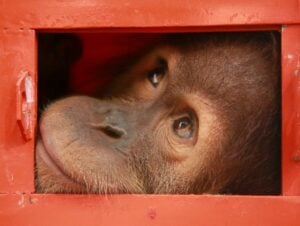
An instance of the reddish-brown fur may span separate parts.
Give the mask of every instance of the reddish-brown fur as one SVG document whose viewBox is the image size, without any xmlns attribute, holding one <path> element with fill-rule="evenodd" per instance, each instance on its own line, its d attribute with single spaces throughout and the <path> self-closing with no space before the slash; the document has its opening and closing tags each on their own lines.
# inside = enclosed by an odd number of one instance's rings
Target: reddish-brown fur
<svg viewBox="0 0 300 226">
<path fill-rule="evenodd" d="M 158 44 L 120 64 L 116 64 L 116 68 L 122 68 L 106 90 L 99 90 L 97 98 L 76 96 L 59 100 L 47 107 L 40 119 L 40 137 L 37 142 L 36 155 L 36 187 L 38 192 L 63 193 L 217 193 L 244 194 L 279 194 L 280 187 L 280 66 L 277 34 L 270 32 L 253 32 L 251 33 L 222 33 L 200 34 L 168 35 Z M 159 76 L 159 84 L 151 83 L 154 73 Z"/>
</svg>

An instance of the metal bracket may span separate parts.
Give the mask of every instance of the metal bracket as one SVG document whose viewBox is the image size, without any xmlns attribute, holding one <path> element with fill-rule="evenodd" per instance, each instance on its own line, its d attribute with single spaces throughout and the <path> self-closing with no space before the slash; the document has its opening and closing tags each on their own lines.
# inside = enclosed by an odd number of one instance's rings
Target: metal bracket
<svg viewBox="0 0 300 226">
<path fill-rule="evenodd" d="M 16 86 L 17 96 L 16 94 L 17 100 L 17 113 L 16 111 L 17 122 L 23 135 L 25 139 L 26 140 L 30 140 L 33 138 L 34 132 L 34 114 L 35 110 L 34 95 L 34 91 L 33 80 L 28 71 L 21 71 L 19 75 L 20 78 L 18 80 Z"/>
</svg>

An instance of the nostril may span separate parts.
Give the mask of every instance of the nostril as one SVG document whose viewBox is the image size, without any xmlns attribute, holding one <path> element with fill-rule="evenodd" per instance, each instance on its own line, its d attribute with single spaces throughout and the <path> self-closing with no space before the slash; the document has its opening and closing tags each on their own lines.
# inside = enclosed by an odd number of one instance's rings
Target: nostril
<svg viewBox="0 0 300 226">
<path fill-rule="evenodd" d="M 117 139 L 118 139 L 125 135 L 125 131 L 124 130 L 117 127 L 112 126 L 108 125 L 104 126 L 99 129 L 105 134 L 110 137 Z"/>
</svg>

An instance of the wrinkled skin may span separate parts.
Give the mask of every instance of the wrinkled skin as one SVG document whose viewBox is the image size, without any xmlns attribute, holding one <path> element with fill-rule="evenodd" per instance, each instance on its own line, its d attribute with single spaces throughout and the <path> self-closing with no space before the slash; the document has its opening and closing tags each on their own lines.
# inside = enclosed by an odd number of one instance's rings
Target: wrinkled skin
<svg viewBox="0 0 300 226">
<path fill-rule="evenodd" d="M 62 99 L 51 104 L 44 111 L 40 119 L 40 133 L 36 148 L 36 188 L 38 192 L 57 193 L 171 193 L 274 194 L 278 194 L 280 190 L 280 66 L 277 35 L 269 32 L 251 33 L 223 33 L 179 35 L 169 35 L 158 44 L 133 57 L 127 62 L 124 70 L 115 76 L 108 88 L 99 90 L 97 97 L 75 96 Z"/>
</svg>

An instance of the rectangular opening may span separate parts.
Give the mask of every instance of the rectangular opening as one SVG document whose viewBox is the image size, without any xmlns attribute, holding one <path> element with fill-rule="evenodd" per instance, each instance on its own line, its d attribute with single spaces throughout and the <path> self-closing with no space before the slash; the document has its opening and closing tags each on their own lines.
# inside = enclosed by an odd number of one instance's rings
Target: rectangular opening
<svg viewBox="0 0 300 226">
<path fill-rule="evenodd" d="M 276 195 L 281 193 L 281 102 L 280 33 L 275 31 L 257 31 L 184 33 L 92 32 L 38 33 L 38 92 L 39 126 L 36 151 L 36 189 L 38 193 L 98 193 L 197 194 L 208 194 Z"/>
<path fill-rule="evenodd" d="M 159 4 L 153 4 L 153 1 L 134 1 L 129 4 L 123 2 L 104 1 L 98 2 L 92 1 L 86 2 L 78 1 L 66 2 L 58 1 L 52 2 L 46 1 L 26 2 L 26 4 L 17 4 L 13 1 L 6 1 L 1 9 L 5 18 L 1 20 L 0 51 L 0 77 L 2 116 L 0 120 L 3 129 L 0 133 L 1 147 L 0 205 L 4 211 L 0 211 L 0 221 L 7 225 L 39 225 L 43 222 L 50 226 L 54 220 L 56 225 L 84 225 L 88 222 L 95 225 L 118 225 L 122 224 L 139 225 L 175 225 L 198 225 L 201 221 L 208 225 L 252 225 L 256 220 L 267 225 L 298 225 L 298 215 L 300 187 L 299 148 L 299 83 L 298 79 L 299 65 L 299 42 L 300 38 L 299 11 L 296 0 L 290 1 L 258 1 L 210 1 L 199 3 L 195 1 L 186 2 L 178 1 L 163 1 Z M 110 196 L 94 195 L 78 195 L 34 194 L 33 163 L 34 141 L 24 141 L 15 119 L 15 89 L 20 70 L 28 70 L 35 83 L 36 79 L 35 44 L 35 35 L 50 32 L 54 35 L 59 35 L 69 29 L 70 33 L 101 33 L 118 32 L 122 33 L 146 31 L 151 33 L 160 32 L 178 32 L 196 30 L 201 32 L 239 30 L 273 30 L 273 27 L 279 31 L 281 36 L 282 94 L 282 197 L 266 196 L 248 196 L 172 195 L 114 195 Z M 85 84 L 92 86 L 83 86 L 85 79 L 78 81 L 79 86 L 72 86 L 67 82 L 68 88 L 61 87 L 62 91 L 58 98 L 76 94 L 90 94 L 91 87 L 103 84 L 93 79 Z M 52 103 L 51 97 L 46 96 L 43 103 L 39 97 L 39 108 L 44 109 Z M 76 87 L 75 91 L 69 87 Z"/>
</svg>

